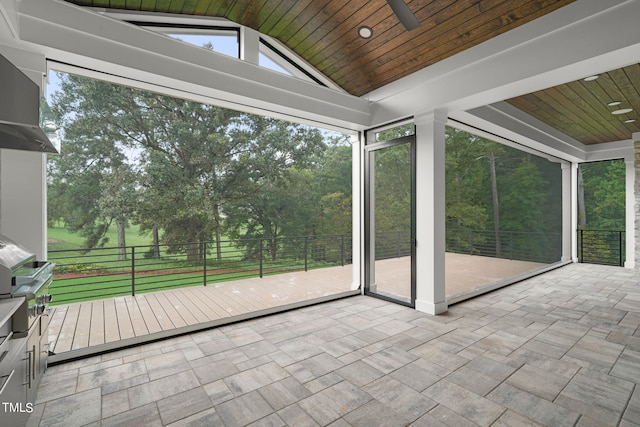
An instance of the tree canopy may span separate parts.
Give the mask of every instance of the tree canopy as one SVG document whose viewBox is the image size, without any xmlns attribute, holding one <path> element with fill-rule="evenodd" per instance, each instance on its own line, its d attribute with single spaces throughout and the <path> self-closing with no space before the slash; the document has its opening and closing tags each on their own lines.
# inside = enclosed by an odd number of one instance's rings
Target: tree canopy
<svg viewBox="0 0 640 427">
<path fill-rule="evenodd" d="M 250 114 L 69 74 L 60 74 L 60 90 L 53 95 L 52 110 L 62 127 L 64 144 L 61 155 L 49 161 L 50 221 L 62 220 L 69 228 L 85 237 L 88 248 L 106 244 L 105 232 L 112 223 L 125 228 L 128 222 L 138 223 L 143 231 L 161 231 L 163 243 L 175 245 L 175 250 L 186 250 L 191 258 L 199 257 L 198 246 L 181 247 L 185 243 L 219 239 L 224 234 L 239 236 L 259 235 L 276 237 L 285 233 L 312 232 L 327 228 L 319 208 L 328 204 L 341 215 L 350 208 L 351 185 L 350 150 L 344 137 L 315 128 Z"/>
</svg>

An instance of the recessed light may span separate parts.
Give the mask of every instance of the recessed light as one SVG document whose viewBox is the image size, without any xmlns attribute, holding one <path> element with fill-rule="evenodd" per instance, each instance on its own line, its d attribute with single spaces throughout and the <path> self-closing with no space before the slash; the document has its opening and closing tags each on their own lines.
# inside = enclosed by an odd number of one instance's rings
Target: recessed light
<svg viewBox="0 0 640 427">
<path fill-rule="evenodd" d="M 358 28 L 358 32 L 359 36 L 365 39 L 368 39 L 372 37 L 373 33 L 373 29 L 367 26 L 361 26 Z"/>
<path fill-rule="evenodd" d="M 635 119 L 630 119 L 628 120 L 627 120 L 623 123 L 633 123 L 637 120 Z"/>
<path fill-rule="evenodd" d="M 594 75 L 587 77 L 582 80 L 589 82 L 587 81 L 592 81 L 598 79 L 599 77 L 599 75 Z"/>
<path fill-rule="evenodd" d="M 619 101 L 614 101 L 607 104 L 609 106 L 616 106 L 621 104 L 623 102 Z"/>
<path fill-rule="evenodd" d="M 619 115 L 628 113 L 634 110 L 631 108 L 624 108 L 626 109 L 621 109 L 610 112 L 614 115 Z"/>
</svg>

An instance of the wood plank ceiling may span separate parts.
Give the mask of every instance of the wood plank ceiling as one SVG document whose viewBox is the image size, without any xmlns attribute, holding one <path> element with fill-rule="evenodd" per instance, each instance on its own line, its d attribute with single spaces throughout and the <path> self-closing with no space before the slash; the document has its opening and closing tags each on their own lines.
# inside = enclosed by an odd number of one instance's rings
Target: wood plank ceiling
<svg viewBox="0 0 640 427">
<path fill-rule="evenodd" d="M 406 31 L 385 0 L 68 0 L 80 6 L 217 17 L 223 17 L 277 39 L 350 94 L 360 96 L 533 20 L 575 1 L 565 0 L 405 0 L 421 24 L 416 30 Z M 601 143 L 631 138 L 631 132 L 640 132 L 640 120 L 628 123 L 640 109 L 640 72 L 637 64 L 620 70 L 612 71 L 591 82 L 577 81 L 513 99 L 509 103 L 585 144 Z M 369 39 L 360 38 L 356 30 L 363 24 L 373 29 L 373 36 Z M 626 107 L 635 109 L 629 114 L 611 115 L 609 111 Z M 623 101 L 618 107 L 607 106 L 611 101 Z"/>
<path fill-rule="evenodd" d="M 223 17 L 277 39 L 349 93 L 358 96 L 362 95 L 555 10 L 575 0 L 411 0 L 406 2 L 421 24 L 417 29 L 408 32 L 400 23 L 385 0 L 136 0 L 67 0 L 73 3 L 85 6 L 218 17 Z M 373 29 L 373 37 L 366 39 L 359 37 L 357 30 L 363 24 Z"/>
<path fill-rule="evenodd" d="M 640 64 L 634 64 L 626 67 L 601 74 L 594 80 L 579 80 L 508 100 L 507 102 L 524 111 L 541 121 L 585 144 L 595 144 L 629 139 L 634 132 L 640 132 Z M 615 112 L 625 111 L 629 109 L 633 110 L 620 114 L 611 114 Z"/>
</svg>

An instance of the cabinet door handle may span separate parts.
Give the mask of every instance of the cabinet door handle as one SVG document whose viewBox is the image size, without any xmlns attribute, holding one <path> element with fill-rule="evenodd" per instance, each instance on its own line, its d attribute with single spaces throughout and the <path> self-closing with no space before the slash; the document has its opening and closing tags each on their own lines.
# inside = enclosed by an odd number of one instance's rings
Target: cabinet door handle
<svg viewBox="0 0 640 427">
<path fill-rule="evenodd" d="M 28 386 L 28 388 L 31 388 L 31 379 L 32 365 L 33 367 L 32 360 L 32 353 L 34 353 L 30 350 L 27 351 L 28 355 L 28 359 L 27 357 L 28 363 L 28 369 L 27 376 L 28 382 L 23 384 Z"/>
<path fill-rule="evenodd" d="M 36 347 L 34 344 L 32 347 L 32 352 L 33 361 L 31 366 L 32 368 L 31 370 L 31 374 L 34 381 L 36 378 Z"/>
</svg>

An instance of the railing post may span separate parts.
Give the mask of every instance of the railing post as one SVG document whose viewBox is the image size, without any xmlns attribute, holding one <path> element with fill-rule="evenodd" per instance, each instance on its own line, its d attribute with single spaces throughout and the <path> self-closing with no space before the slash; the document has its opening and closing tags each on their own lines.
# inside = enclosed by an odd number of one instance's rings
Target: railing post
<svg viewBox="0 0 640 427">
<path fill-rule="evenodd" d="M 263 276 L 263 239 L 259 239 L 259 277 L 262 278 Z"/>
<path fill-rule="evenodd" d="M 513 231 L 510 231 L 510 258 L 508 259 L 512 260 L 514 259 L 513 256 Z"/>
<path fill-rule="evenodd" d="M 344 266 L 345 264 L 345 249 L 344 234 L 341 234 L 341 265 Z"/>
<path fill-rule="evenodd" d="M 623 256 L 622 252 L 623 248 L 622 241 L 622 231 L 618 231 L 619 237 L 618 241 L 619 243 L 619 266 L 623 267 Z"/>
<path fill-rule="evenodd" d="M 131 246 L 131 286 L 132 296 L 135 296 L 135 246 Z"/>
<path fill-rule="evenodd" d="M 305 236 L 304 243 L 304 271 L 307 272 L 308 270 L 308 236 Z"/>
<path fill-rule="evenodd" d="M 579 230 L 580 244 L 580 254 L 579 259 L 580 263 L 583 263 L 584 259 L 584 239 L 583 230 L 581 229 Z"/>
<path fill-rule="evenodd" d="M 206 288 L 207 285 L 207 244 L 206 242 L 202 242 L 203 260 L 203 283 Z"/>
</svg>

